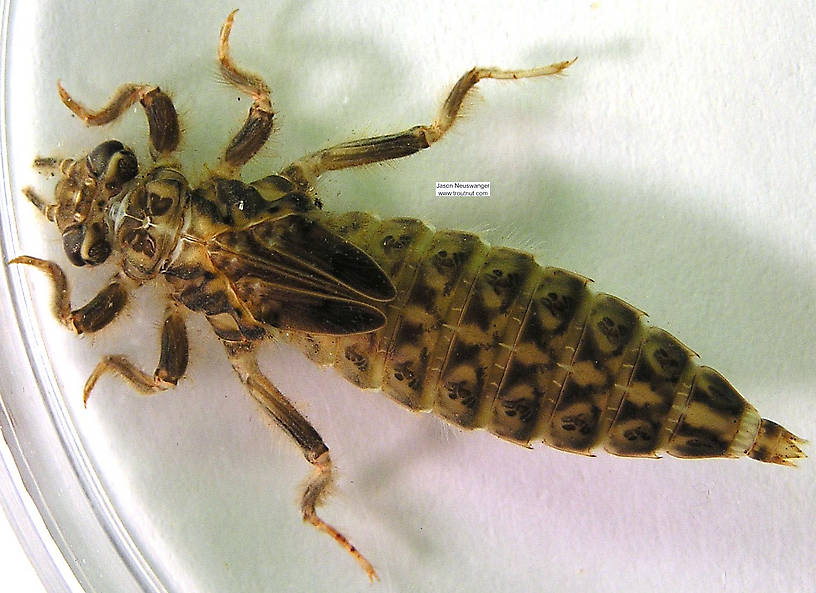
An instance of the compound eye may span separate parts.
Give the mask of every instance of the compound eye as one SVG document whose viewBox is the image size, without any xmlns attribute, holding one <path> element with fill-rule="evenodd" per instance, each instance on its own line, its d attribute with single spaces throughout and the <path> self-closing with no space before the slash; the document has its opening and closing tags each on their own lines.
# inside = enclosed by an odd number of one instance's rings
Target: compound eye
<svg viewBox="0 0 816 593">
<path fill-rule="evenodd" d="M 77 266 L 84 266 L 85 262 L 82 258 L 81 253 L 82 245 L 85 233 L 83 225 L 79 224 L 68 226 L 63 232 L 62 237 L 64 250 L 71 263 Z"/>
<path fill-rule="evenodd" d="M 138 163 L 135 155 L 120 142 L 115 140 L 110 140 L 100 144 L 89 153 L 87 159 L 87 166 L 92 175 L 109 187 L 120 186 L 134 178 L 138 172 Z"/>
<path fill-rule="evenodd" d="M 111 252 L 111 246 L 107 238 L 106 226 L 98 221 L 89 225 L 81 224 L 75 224 L 66 228 L 62 234 L 64 250 L 69 260 L 76 266 L 83 266 L 87 264 L 93 266 L 103 263 L 109 256 Z"/>
</svg>

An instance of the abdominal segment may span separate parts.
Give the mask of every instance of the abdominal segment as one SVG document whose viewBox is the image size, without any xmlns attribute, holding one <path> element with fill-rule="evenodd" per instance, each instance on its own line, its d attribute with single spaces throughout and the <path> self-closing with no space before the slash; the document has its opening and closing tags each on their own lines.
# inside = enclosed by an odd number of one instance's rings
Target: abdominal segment
<svg viewBox="0 0 816 593">
<path fill-rule="evenodd" d="M 483 428 L 500 437 L 525 446 L 538 441 L 566 451 L 587 454 L 599 446 L 616 455 L 654 457 L 662 451 L 678 457 L 744 456 L 754 444 L 761 422 L 755 410 L 715 370 L 695 365 L 693 352 L 665 331 L 642 324 L 643 312 L 612 296 L 591 292 L 586 278 L 566 270 L 539 266 L 530 254 L 508 248 L 490 247 L 473 234 L 455 231 L 434 231 L 419 220 L 408 218 L 381 220 L 367 213 L 354 212 L 325 218 L 324 224 L 369 254 L 391 278 L 398 296 L 390 302 L 371 302 L 385 314 L 386 324 L 376 332 L 340 337 L 294 334 L 289 338 L 317 363 L 334 365 L 343 376 L 360 387 L 378 389 L 412 410 L 431 411 L 462 428 Z"/>
</svg>

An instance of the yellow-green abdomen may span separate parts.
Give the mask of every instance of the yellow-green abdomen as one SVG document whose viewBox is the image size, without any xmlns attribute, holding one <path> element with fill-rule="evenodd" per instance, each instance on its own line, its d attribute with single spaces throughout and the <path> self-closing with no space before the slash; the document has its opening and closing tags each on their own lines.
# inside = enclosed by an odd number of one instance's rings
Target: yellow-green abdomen
<svg viewBox="0 0 816 593">
<path fill-rule="evenodd" d="M 362 212 L 329 217 L 324 222 L 373 257 L 392 279 L 398 294 L 394 301 L 378 304 L 386 316 L 386 325 L 376 333 L 344 337 L 296 336 L 292 339 L 316 362 L 334 365 L 346 378 L 361 387 L 379 389 L 413 410 L 431 411 L 464 428 L 481 428 L 524 446 L 539 440 L 563 450 L 586 454 L 599 445 L 617 456 L 654 456 L 663 451 L 678 457 L 735 457 L 747 454 L 761 460 L 782 463 L 801 455 L 800 440 L 781 427 L 764 420 L 716 370 L 695 365 L 692 352 L 669 333 L 642 324 L 642 312 L 614 297 L 589 291 L 587 278 L 564 270 L 540 267 L 528 253 L 487 245 L 474 234 L 454 231 L 435 232 L 419 220 L 404 218 L 384 220 Z"/>
</svg>

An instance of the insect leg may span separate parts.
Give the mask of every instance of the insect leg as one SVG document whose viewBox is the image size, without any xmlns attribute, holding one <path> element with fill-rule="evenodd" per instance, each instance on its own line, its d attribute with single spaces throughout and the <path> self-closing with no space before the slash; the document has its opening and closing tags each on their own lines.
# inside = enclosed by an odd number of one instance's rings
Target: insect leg
<svg viewBox="0 0 816 593">
<path fill-rule="evenodd" d="M 517 79 L 557 75 L 574 63 L 575 59 L 526 70 L 504 70 L 493 68 L 474 68 L 463 75 L 452 88 L 433 123 L 429 125 L 419 125 L 398 133 L 342 143 L 305 156 L 293 163 L 283 171 L 282 175 L 292 180 L 304 191 L 313 186 L 316 178 L 324 172 L 373 163 L 407 156 L 426 148 L 443 137 L 456 120 L 467 93 L 482 79 Z"/>
<path fill-rule="evenodd" d="M 29 201 L 51 222 L 56 222 L 57 204 L 49 203 L 42 198 L 30 187 L 23 187 L 22 192 Z"/>
<path fill-rule="evenodd" d="M 304 455 L 314 469 L 308 480 L 301 499 L 301 509 L 304 520 L 330 536 L 347 551 L 351 554 L 372 581 L 378 578 L 374 568 L 358 550 L 336 529 L 322 520 L 316 513 L 316 508 L 322 501 L 330 489 L 333 482 L 332 467 L 328 448 L 318 433 L 279 390 L 258 369 L 253 343 L 248 341 L 237 342 L 222 340 L 224 344 L 233 367 L 254 398 L 270 413 L 275 420 L 300 446 Z"/>
<path fill-rule="evenodd" d="M 55 292 L 52 306 L 54 314 L 61 323 L 78 334 L 97 332 L 112 322 L 126 304 L 129 291 L 136 287 L 135 282 L 121 273 L 116 275 L 113 280 L 85 305 L 78 309 L 72 311 L 70 301 L 70 290 L 64 273 L 60 266 L 52 262 L 28 256 L 20 256 L 13 259 L 8 263 L 29 265 L 41 270 L 47 274 L 53 283 Z"/>
<path fill-rule="evenodd" d="M 117 374 L 143 395 L 152 395 L 175 386 L 186 370 L 188 359 L 188 341 L 183 313 L 174 305 L 170 305 L 166 312 L 162 329 L 160 361 L 153 375 L 148 375 L 125 357 L 120 355 L 107 355 L 99 362 L 85 384 L 83 396 L 83 400 L 86 404 L 90 394 L 100 377 L 109 371 Z"/>
<path fill-rule="evenodd" d="M 230 13 L 221 29 L 218 53 L 221 74 L 226 81 L 251 97 L 253 101 L 244 125 L 231 140 L 224 153 L 223 165 L 227 170 L 222 173 L 231 178 L 243 165 L 249 161 L 266 142 L 272 131 L 273 112 L 268 87 L 262 78 L 237 67 L 231 57 L 229 49 L 229 39 L 237 8 Z"/>
<path fill-rule="evenodd" d="M 152 157 L 156 160 L 167 157 L 177 148 L 180 138 L 180 132 L 177 114 L 171 99 L 158 86 L 141 84 L 128 84 L 119 88 L 112 99 L 100 111 L 91 111 L 72 98 L 58 81 L 58 89 L 62 102 L 77 116 L 90 126 L 101 126 L 116 120 L 133 104 L 139 101 L 144 109 L 148 122 Z"/>
</svg>

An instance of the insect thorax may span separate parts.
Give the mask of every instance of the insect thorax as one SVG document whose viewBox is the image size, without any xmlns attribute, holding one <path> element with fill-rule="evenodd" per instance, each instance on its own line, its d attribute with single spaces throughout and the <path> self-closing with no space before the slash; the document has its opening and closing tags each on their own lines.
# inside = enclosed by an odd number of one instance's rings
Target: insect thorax
<svg viewBox="0 0 816 593">
<path fill-rule="evenodd" d="M 124 193 L 120 202 L 111 207 L 110 216 L 116 242 L 122 253 L 122 268 L 127 275 L 140 281 L 155 277 L 173 252 L 179 240 L 188 206 L 190 190 L 186 178 L 179 172 L 171 168 L 157 167 L 148 173 L 145 178 Z"/>
</svg>

